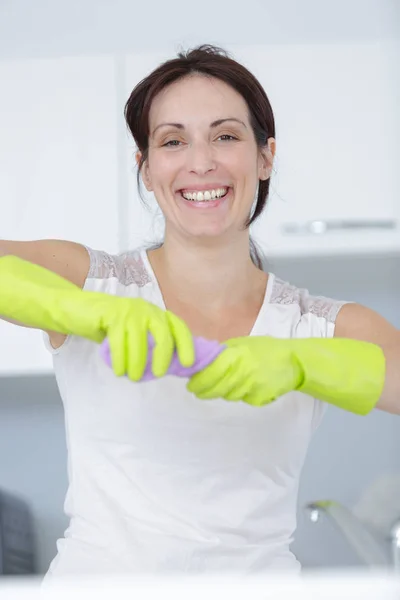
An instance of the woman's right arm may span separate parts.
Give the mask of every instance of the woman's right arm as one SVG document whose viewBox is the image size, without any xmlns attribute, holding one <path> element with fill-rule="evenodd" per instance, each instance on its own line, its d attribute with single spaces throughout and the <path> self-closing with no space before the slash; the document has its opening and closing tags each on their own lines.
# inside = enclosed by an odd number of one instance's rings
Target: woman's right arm
<svg viewBox="0 0 400 600">
<path fill-rule="evenodd" d="M 47 241 L 32 243 L 2 242 L 0 246 L 3 255 L 0 259 L 0 315 L 14 322 L 49 332 L 78 336 L 99 344 L 108 339 L 114 372 L 118 377 L 125 374 L 137 382 L 142 376 L 148 359 L 148 334 L 153 336 L 155 344 L 152 359 L 153 374 L 158 377 L 166 373 L 176 348 L 182 366 L 192 366 L 195 358 L 192 334 L 185 323 L 175 315 L 140 297 L 128 297 L 93 291 L 82 290 L 90 265 L 88 253 L 85 247 L 69 243 Z"/>
<path fill-rule="evenodd" d="M 25 241 L 18 241 L 0 240 L 0 257 L 8 255 L 12 255 L 43 267 L 59 275 L 69 281 L 82 288 L 85 282 L 90 264 L 89 256 L 85 247 L 77 243 L 68 241 L 48 239 L 49 240 Z M 65 339 L 66 335 L 57 332 L 47 331 L 49 335 L 52 346 L 55 348 L 59 347 Z M 1 319 L 8 321 L 21 326 L 27 326 L 20 322 L 0 316 Z"/>
</svg>

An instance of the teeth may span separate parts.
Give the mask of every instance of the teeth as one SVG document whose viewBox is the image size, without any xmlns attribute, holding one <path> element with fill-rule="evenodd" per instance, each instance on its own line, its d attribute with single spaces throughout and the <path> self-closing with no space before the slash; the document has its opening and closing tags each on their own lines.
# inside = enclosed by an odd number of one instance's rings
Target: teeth
<svg viewBox="0 0 400 600">
<path fill-rule="evenodd" d="M 226 195 L 228 188 L 216 188 L 218 189 L 207 190 L 203 192 L 202 191 L 190 193 L 182 193 L 183 197 L 188 200 L 195 201 L 199 202 L 212 200 L 216 198 L 219 198 Z"/>
</svg>

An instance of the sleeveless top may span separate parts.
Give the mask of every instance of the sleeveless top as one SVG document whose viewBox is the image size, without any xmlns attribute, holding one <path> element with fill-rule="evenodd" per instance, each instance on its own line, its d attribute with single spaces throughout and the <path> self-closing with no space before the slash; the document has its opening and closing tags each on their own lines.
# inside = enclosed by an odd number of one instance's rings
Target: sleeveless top
<svg viewBox="0 0 400 600">
<path fill-rule="evenodd" d="M 66 575 L 117 573 L 194 573 L 261 573 L 271 569 L 286 569 L 298 573 L 301 566 L 289 549 L 295 530 L 299 478 L 310 440 L 324 413 L 324 403 L 299 392 L 292 392 L 263 407 L 253 407 L 243 402 L 231 402 L 221 399 L 202 401 L 186 390 L 186 380 L 170 376 L 154 381 L 135 383 L 125 377 L 117 378 L 99 356 L 99 344 L 70 335 L 59 349 L 53 349 L 45 333 L 45 345 L 53 355 L 54 369 L 65 413 L 69 484 L 64 509 L 71 520 L 63 538 L 57 541 L 58 552 L 51 564 L 46 579 Z M 336 316 L 344 302 L 311 295 L 270 273 L 264 301 L 250 335 L 266 335 L 284 338 L 333 336 Z M 128 297 L 141 297 L 163 308 L 163 299 L 145 248 L 113 256 L 87 247 L 90 257 L 90 268 L 83 289 Z"/>
</svg>

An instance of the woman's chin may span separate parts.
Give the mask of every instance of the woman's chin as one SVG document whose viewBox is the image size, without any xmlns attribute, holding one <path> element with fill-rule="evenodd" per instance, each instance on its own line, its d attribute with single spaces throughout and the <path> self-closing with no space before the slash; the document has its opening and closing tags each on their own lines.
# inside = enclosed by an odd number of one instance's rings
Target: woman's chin
<svg viewBox="0 0 400 600">
<path fill-rule="evenodd" d="M 206 226 L 195 223 L 181 222 L 180 228 L 184 231 L 187 236 L 198 240 L 214 240 L 225 237 L 230 228 L 227 223 L 225 224 L 220 222 L 218 223 L 210 223 Z"/>
</svg>

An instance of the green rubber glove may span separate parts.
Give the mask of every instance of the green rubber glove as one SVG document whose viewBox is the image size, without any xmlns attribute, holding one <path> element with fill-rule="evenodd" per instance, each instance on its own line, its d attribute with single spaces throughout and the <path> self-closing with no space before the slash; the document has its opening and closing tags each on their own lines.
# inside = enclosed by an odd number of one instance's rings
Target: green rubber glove
<svg viewBox="0 0 400 600">
<path fill-rule="evenodd" d="M 225 342 L 227 348 L 207 367 L 190 378 L 187 389 L 202 399 L 222 398 L 228 400 L 237 401 L 241 400 L 255 406 L 262 406 L 271 402 L 283 394 L 296 390 L 351 412 L 362 415 L 369 413 L 375 406 L 382 392 L 385 378 L 385 357 L 380 347 L 374 344 L 350 339 L 332 338 L 283 339 L 264 336 L 235 338 Z"/>
<path fill-rule="evenodd" d="M 154 336 L 155 344 L 152 362 L 152 371 L 157 378 L 167 373 L 175 347 L 182 366 L 192 366 L 194 359 L 194 349 L 192 335 L 186 324 L 171 312 L 163 310 L 141 298 L 128 298 L 96 292 L 85 291 L 49 270 L 14 256 L 8 255 L 0 258 L 0 315 L 34 328 L 79 336 L 100 343 L 107 337 L 110 345 L 113 371 L 118 377 L 127 374 L 130 379 L 137 381 L 142 377 L 147 362 L 148 344 L 148 331 Z"/>
</svg>

